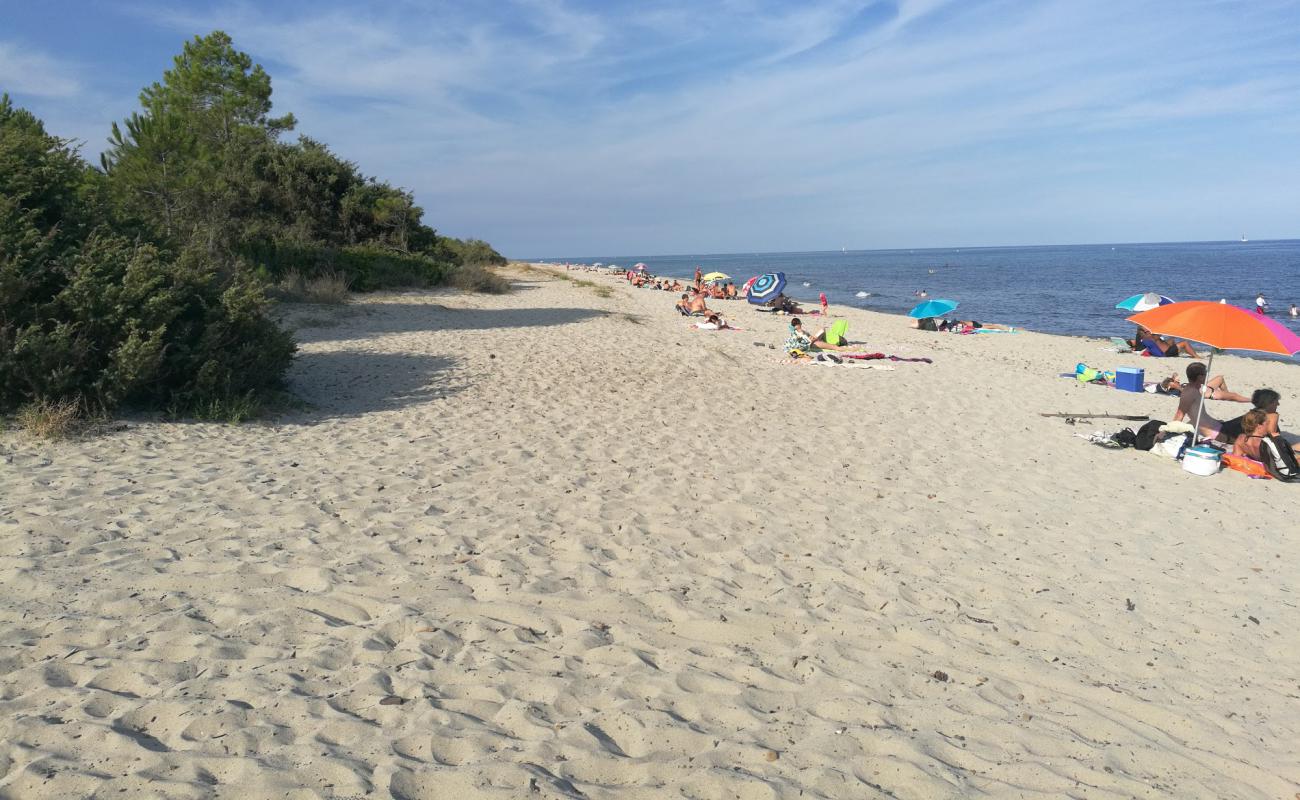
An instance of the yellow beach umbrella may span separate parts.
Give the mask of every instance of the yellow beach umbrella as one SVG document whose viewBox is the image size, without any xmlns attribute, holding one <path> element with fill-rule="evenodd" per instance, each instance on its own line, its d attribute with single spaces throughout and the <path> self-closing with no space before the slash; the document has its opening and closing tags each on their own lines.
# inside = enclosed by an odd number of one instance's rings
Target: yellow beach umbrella
<svg viewBox="0 0 1300 800">
<path fill-rule="evenodd" d="M 720 272 L 711 272 L 701 277 L 704 282 L 711 282 L 721 280 L 729 280 L 730 276 Z"/>
</svg>

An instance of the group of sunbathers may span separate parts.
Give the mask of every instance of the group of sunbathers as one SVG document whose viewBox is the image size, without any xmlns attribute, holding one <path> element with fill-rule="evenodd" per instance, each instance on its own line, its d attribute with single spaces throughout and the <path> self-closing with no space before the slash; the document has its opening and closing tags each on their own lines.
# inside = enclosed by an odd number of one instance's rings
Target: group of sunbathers
<svg viewBox="0 0 1300 800">
<path fill-rule="evenodd" d="M 1256 390 L 1248 397 L 1230 390 L 1221 374 L 1208 379 L 1206 368 L 1202 362 L 1192 362 L 1186 368 L 1187 382 L 1179 382 L 1174 375 L 1160 383 L 1166 390 L 1177 391 L 1179 396 L 1178 404 L 1173 418 L 1175 422 L 1185 421 L 1195 426 L 1199 412 L 1198 432 L 1203 436 L 1225 445 L 1231 445 L 1234 453 L 1259 460 L 1259 440 L 1266 436 L 1280 436 L 1279 415 L 1280 394 L 1276 390 L 1265 388 Z M 1206 399 L 1246 403 L 1251 403 L 1252 411 L 1221 422 L 1203 409 L 1202 405 Z M 1292 448 L 1300 452 L 1300 448 L 1293 444 Z"/>
<path fill-rule="evenodd" d="M 972 333 L 983 330 L 1015 331 L 1015 327 L 992 323 L 984 323 L 974 320 L 950 320 L 943 318 L 923 318 L 911 320 L 910 324 L 912 328 L 933 332 Z"/>
<path fill-rule="evenodd" d="M 743 296 L 733 283 L 720 284 L 716 283 L 707 283 L 699 280 L 686 284 L 676 279 L 660 278 L 646 273 L 629 270 L 626 274 L 627 280 L 636 288 L 647 288 L 665 291 L 679 292 L 688 291 L 701 295 L 705 298 L 718 300 L 737 299 Z"/>
</svg>

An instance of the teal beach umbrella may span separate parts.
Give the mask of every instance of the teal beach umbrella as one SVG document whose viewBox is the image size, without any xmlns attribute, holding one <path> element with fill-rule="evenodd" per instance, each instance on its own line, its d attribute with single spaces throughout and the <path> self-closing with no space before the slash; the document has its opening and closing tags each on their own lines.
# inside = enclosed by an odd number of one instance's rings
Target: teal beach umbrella
<svg viewBox="0 0 1300 800">
<path fill-rule="evenodd" d="M 959 304 L 957 301 L 942 299 L 932 299 L 921 303 L 908 312 L 908 316 L 917 319 L 923 319 L 942 316 L 956 309 Z"/>
</svg>

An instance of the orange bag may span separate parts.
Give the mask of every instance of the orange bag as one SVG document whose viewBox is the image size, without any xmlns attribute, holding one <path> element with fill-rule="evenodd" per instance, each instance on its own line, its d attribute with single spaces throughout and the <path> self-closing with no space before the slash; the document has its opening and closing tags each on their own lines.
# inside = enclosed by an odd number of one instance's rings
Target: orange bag
<svg viewBox="0 0 1300 800">
<path fill-rule="evenodd" d="M 1270 479 L 1271 477 L 1262 463 L 1241 455 L 1226 454 L 1221 457 L 1221 462 L 1224 467 L 1238 471 L 1252 477 Z"/>
</svg>

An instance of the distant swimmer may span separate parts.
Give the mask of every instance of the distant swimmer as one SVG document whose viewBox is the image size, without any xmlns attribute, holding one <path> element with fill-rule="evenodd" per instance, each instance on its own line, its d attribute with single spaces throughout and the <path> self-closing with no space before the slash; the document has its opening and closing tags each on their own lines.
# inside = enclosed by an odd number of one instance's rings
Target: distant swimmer
<svg viewBox="0 0 1300 800">
<path fill-rule="evenodd" d="M 1255 301 L 1257 315 L 1265 315 L 1267 312 L 1267 301 L 1262 292 L 1257 295 Z"/>
</svg>

